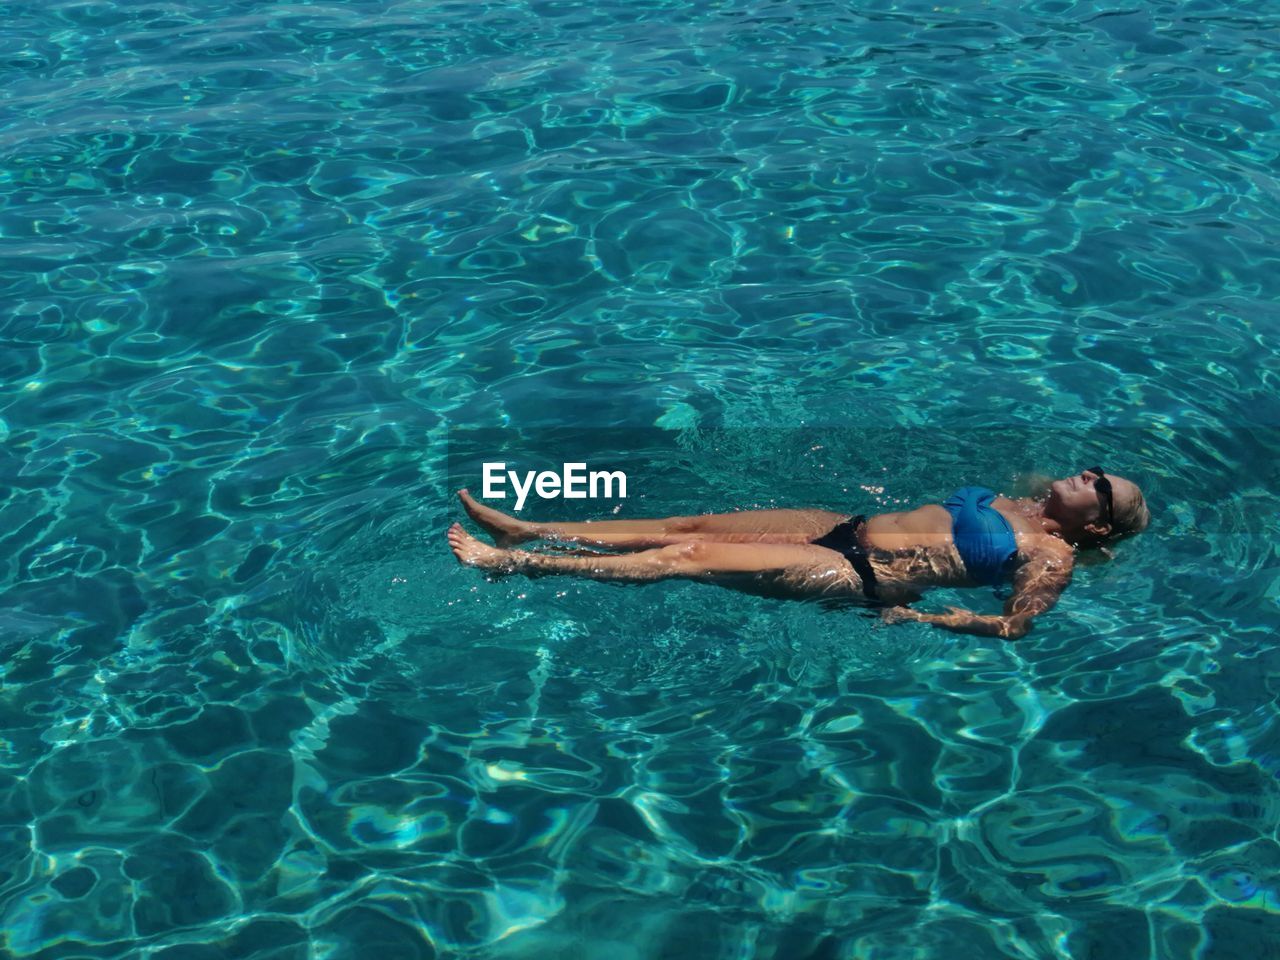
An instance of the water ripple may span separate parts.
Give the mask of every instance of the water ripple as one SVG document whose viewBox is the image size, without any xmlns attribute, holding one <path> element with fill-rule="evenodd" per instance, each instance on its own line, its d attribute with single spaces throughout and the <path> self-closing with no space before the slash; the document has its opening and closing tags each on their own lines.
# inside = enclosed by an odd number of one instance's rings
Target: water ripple
<svg viewBox="0 0 1280 960">
<path fill-rule="evenodd" d="M 297 7 L 243 1 L 212 14 L 185 4 L 10 6 L 0 47 L 5 123 L 0 125 L 0 801 L 9 813 L 0 865 L 0 950 L 4 955 L 361 952 L 413 957 L 624 956 L 1253 956 L 1268 941 L 1280 896 L 1276 505 L 1277 158 L 1276 17 L 1265 3 L 1111 10 L 1053 0 L 961 13 L 914 0 L 855 9 L 832 0 L 482 4 L 433 0 Z M 645 488 L 618 516 L 812 504 L 836 510 L 897 509 L 973 481 L 1013 489 L 1031 474 L 1097 462 L 1143 482 L 1154 526 L 1110 561 L 1081 563 L 1071 592 L 1027 641 L 1011 646 L 879 624 L 865 612 L 768 601 L 677 582 L 632 589 L 564 580 L 490 582 L 456 566 L 439 539 L 477 462 L 504 450 L 555 461 L 567 422 L 592 455 L 627 465 Z"/>
</svg>

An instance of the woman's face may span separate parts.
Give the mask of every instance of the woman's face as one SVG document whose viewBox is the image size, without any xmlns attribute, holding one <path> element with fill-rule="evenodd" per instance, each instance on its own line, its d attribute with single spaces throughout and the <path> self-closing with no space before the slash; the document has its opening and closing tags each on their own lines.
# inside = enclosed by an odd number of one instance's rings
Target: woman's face
<svg viewBox="0 0 1280 960">
<path fill-rule="evenodd" d="M 1104 499 L 1097 488 L 1098 474 L 1085 470 L 1075 475 L 1057 480 L 1050 485 L 1047 506 L 1054 517 L 1063 523 L 1082 528 L 1087 524 L 1110 524 L 1111 516 L 1103 505 Z M 1129 480 L 1107 473 L 1111 485 L 1112 509 L 1129 501 L 1137 492 L 1136 488 Z"/>
</svg>

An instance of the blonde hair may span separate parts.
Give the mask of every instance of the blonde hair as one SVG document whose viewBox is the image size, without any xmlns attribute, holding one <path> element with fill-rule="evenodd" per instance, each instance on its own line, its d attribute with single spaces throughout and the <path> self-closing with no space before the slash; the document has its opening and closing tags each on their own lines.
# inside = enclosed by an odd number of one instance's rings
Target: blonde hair
<svg viewBox="0 0 1280 960">
<path fill-rule="evenodd" d="M 1112 520 L 1111 531 L 1106 538 L 1106 542 L 1113 542 L 1143 531 L 1150 523 L 1150 513 L 1143 494 L 1135 487 L 1135 496 L 1122 508 L 1112 500 Z"/>
<path fill-rule="evenodd" d="M 1122 507 L 1113 500 L 1112 505 L 1110 530 L 1105 536 L 1097 537 L 1084 530 L 1074 541 L 1069 541 L 1076 547 L 1087 550 L 1096 549 L 1109 559 L 1115 555 L 1107 548 L 1119 541 L 1142 531 L 1150 524 L 1150 513 L 1143 495 L 1135 486 L 1135 497 Z"/>
</svg>

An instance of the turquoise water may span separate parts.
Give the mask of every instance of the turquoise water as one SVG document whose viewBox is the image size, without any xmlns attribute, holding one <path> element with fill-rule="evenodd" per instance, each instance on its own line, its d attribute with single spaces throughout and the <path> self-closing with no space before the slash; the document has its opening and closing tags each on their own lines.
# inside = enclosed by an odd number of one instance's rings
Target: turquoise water
<svg viewBox="0 0 1280 960">
<path fill-rule="evenodd" d="M 0 956 L 20 958 L 858 958 L 1274 958 L 1280 938 L 1280 696 L 1277 424 L 1280 420 L 1280 3 L 933 3 L 789 0 L 280 4 L 72 4 L 0 4 L 0 933 Z M 535 516 L 585 518 L 799 505 L 866 511 L 937 500 L 961 482 L 1010 488 L 1031 472 L 1064 473 L 1098 461 L 1144 486 L 1155 522 L 1111 562 L 1083 565 L 1060 606 L 1016 646 L 680 582 L 631 587 L 563 579 L 492 581 L 454 564 L 442 536 L 486 458 L 543 467 L 569 448 L 631 477 L 627 501 L 536 503 Z M 988 591 L 931 598 L 996 610 Z"/>
</svg>

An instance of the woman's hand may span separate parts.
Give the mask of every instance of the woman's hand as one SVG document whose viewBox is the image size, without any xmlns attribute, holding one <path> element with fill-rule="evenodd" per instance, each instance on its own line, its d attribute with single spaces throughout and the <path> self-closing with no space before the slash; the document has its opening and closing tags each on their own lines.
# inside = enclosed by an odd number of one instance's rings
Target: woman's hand
<svg viewBox="0 0 1280 960">
<path fill-rule="evenodd" d="M 918 622 L 942 626 L 953 626 L 973 619 L 974 615 L 969 611 L 959 607 L 948 606 L 945 613 L 929 613 L 917 611 L 904 606 L 894 606 L 882 611 L 881 618 L 884 623 Z"/>
<path fill-rule="evenodd" d="M 883 609 L 881 613 L 881 619 L 883 623 L 890 624 L 913 621 L 918 622 L 924 619 L 924 615 L 905 606 L 894 606 Z"/>
<path fill-rule="evenodd" d="M 887 624 L 906 622 L 919 622 L 958 632 L 986 636 L 996 636 L 1012 640 L 1020 639 L 1028 632 L 1030 616 L 982 616 L 960 607 L 948 606 L 945 613 L 927 613 L 915 611 L 903 606 L 889 607 L 881 612 L 881 621 Z"/>
</svg>

